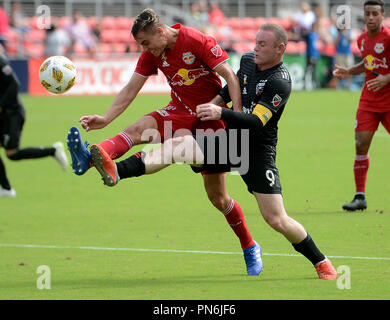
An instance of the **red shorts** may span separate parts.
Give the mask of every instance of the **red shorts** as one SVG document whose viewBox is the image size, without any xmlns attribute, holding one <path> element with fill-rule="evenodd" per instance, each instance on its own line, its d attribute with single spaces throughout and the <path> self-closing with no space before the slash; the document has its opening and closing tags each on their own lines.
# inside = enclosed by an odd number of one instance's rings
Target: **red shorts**
<svg viewBox="0 0 390 320">
<path fill-rule="evenodd" d="M 159 137 L 161 142 L 167 139 L 172 138 L 174 134 L 178 135 L 195 134 L 197 129 L 204 129 L 202 130 L 213 129 L 209 132 L 212 133 L 219 129 L 225 129 L 226 126 L 224 121 L 220 120 L 208 121 L 202 121 L 197 117 L 196 113 L 191 110 L 186 109 L 185 107 L 180 105 L 178 106 L 171 101 L 166 107 L 147 114 L 146 116 L 152 116 L 157 121 Z"/>
<path fill-rule="evenodd" d="M 356 116 L 355 131 L 368 131 L 375 132 L 378 128 L 380 122 L 390 135 L 390 112 L 374 112 L 358 109 Z"/>
</svg>

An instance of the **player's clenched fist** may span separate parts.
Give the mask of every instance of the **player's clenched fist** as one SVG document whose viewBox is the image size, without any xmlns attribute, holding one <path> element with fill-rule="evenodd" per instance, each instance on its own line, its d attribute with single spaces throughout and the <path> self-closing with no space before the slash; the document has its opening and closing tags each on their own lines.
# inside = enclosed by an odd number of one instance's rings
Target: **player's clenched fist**
<svg viewBox="0 0 390 320">
<path fill-rule="evenodd" d="M 337 65 L 335 65 L 335 69 L 333 70 L 333 74 L 336 78 L 341 79 L 347 77 L 349 74 L 348 69 L 342 67 Z"/>
<path fill-rule="evenodd" d="M 104 128 L 108 123 L 104 117 L 102 116 L 97 115 L 94 115 L 90 116 L 85 116 L 81 117 L 79 121 L 84 130 L 88 131 L 93 130 Z"/>
</svg>

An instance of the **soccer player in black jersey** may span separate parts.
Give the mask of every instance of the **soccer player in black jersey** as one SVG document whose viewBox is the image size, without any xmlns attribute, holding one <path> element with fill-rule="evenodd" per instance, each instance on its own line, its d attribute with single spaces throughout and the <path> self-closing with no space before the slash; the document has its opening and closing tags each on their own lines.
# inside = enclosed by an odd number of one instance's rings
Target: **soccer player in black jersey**
<svg viewBox="0 0 390 320">
<path fill-rule="evenodd" d="M 168 166 L 167 154 L 173 162 L 184 162 L 200 166 L 200 170 L 215 172 L 239 171 L 250 192 L 256 199 L 261 213 L 267 223 L 290 241 L 294 249 L 306 257 L 314 266 L 320 279 L 333 280 L 337 279 L 337 273 L 331 263 L 316 246 L 313 240 L 300 223 L 288 216 L 284 207 L 278 170 L 275 166 L 278 124 L 291 92 L 291 79 L 288 71 L 283 63 L 283 57 L 287 44 L 287 34 L 283 28 L 275 24 L 264 24 L 256 35 L 256 43 L 254 51 L 243 55 L 238 73 L 242 94 L 243 113 L 220 107 L 231 101 L 226 86 L 210 103 L 197 106 L 198 117 L 204 121 L 220 119 L 227 121 L 227 141 L 215 139 L 215 135 L 192 136 L 188 135 L 173 138 L 164 142 L 160 148 L 148 153 L 140 152 L 123 161 L 115 163 L 98 148 L 91 149 L 92 159 L 105 184 L 113 186 L 121 179 L 154 173 Z M 230 160 L 231 151 L 238 148 L 241 152 L 241 156 L 248 161 L 248 167 Z M 221 154 L 221 143 L 225 148 L 227 154 Z M 249 130 L 249 140 L 242 138 Z M 234 146 L 232 140 L 239 142 Z M 229 132 L 234 132 L 234 138 Z"/>
<path fill-rule="evenodd" d="M 25 119 L 25 110 L 18 94 L 19 86 L 19 82 L 8 61 L 4 55 L 0 51 L 0 147 L 4 148 L 7 157 L 11 160 L 34 159 L 49 156 L 53 156 L 60 164 L 65 171 L 67 167 L 68 161 L 61 142 L 54 143 L 52 147 L 44 148 L 27 148 L 19 149 L 20 139 Z M 3 161 L 0 156 L 0 197 L 16 197 L 16 191 L 12 189 L 8 179 Z"/>
</svg>

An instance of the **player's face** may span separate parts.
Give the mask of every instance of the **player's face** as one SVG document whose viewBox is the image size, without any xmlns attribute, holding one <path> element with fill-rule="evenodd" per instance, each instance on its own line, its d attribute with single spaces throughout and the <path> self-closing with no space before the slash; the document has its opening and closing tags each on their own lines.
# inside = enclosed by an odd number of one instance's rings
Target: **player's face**
<svg viewBox="0 0 390 320">
<path fill-rule="evenodd" d="M 368 31 L 374 32 L 379 30 L 380 29 L 385 15 L 383 11 L 382 13 L 381 7 L 377 5 L 366 5 L 364 9 L 364 15 L 366 26 Z"/>
<path fill-rule="evenodd" d="M 254 49 L 255 55 L 254 60 L 257 65 L 262 66 L 266 66 L 273 65 L 277 59 L 278 61 L 281 53 L 280 50 L 280 46 L 275 45 L 275 38 L 272 32 L 260 30 L 257 34 L 255 40 L 255 45 Z"/>
<path fill-rule="evenodd" d="M 138 44 L 142 47 L 143 51 L 147 52 L 148 51 L 154 55 L 154 56 L 158 57 L 162 55 L 167 46 L 167 39 L 166 37 L 163 29 L 158 27 L 154 33 L 152 32 L 144 32 L 142 31 L 137 34 L 136 40 Z"/>
</svg>

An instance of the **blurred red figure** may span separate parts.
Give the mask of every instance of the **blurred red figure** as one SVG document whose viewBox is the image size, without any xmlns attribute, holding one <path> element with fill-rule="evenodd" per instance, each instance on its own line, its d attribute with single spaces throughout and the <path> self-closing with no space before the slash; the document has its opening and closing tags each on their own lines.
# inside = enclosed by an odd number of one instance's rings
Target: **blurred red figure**
<svg viewBox="0 0 390 320">
<path fill-rule="evenodd" d="M 0 6 L 0 45 L 2 45 L 5 49 L 5 45 L 7 38 L 7 34 L 9 30 L 9 24 L 8 17 L 5 11 L 1 6 L 1 3 Z"/>
<path fill-rule="evenodd" d="M 213 1 L 210 3 L 209 18 L 210 23 L 211 23 L 217 26 L 220 26 L 224 24 L 226 19 L 224 14 L 221 9 L 220 9 L 217 1 Z"/>
</svg>

